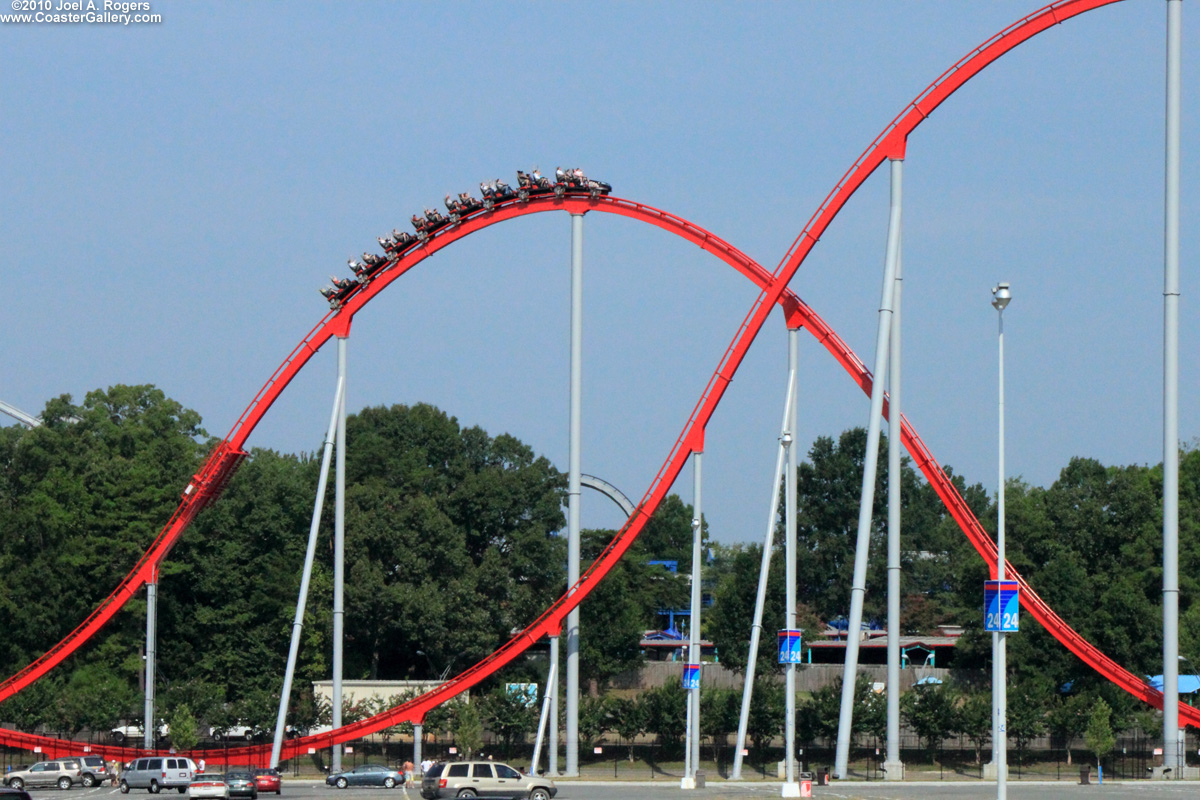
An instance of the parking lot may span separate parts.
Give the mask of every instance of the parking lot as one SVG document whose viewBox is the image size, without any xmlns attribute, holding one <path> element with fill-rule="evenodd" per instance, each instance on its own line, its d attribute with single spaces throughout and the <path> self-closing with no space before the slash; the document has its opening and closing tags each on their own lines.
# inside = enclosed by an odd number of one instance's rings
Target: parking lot
<svg viewBox="0 0 1200 800">
<path fill-rule="evenodd" d="M 673 781 L 627 782 L 563 781 L 559 782 L 556 800 L 639 800 L 643 798 L 677 798 L 686 796 L 704 800 L 722 800 L 726 798 L 780 798 L 779 783 L 710 783 L 707 788 L 684 793 Z M 1200 796 L 1200 784 L 1192 782 L 1145 782 L 1082 786 L 1065 782 L 1009 783 L 1008 792 L 1011 800 L 1055 800 L 1059 798 L 1144 798 L 1168 800 Z M 995 796 L 995 784 L 975 782 L 940 781 L 896 784 L 850 782 L 814 788 L 813 797 L 843 800 L 934 800 L 942 798 L 990 798 Z M 407 791 L 400 789 L 352 788 L 340 791 L 313 780 L 289 780 L 284 783 L 282 797 L 300 800 L 416 800 L 421 797 L 415 786 Z M 118 788 L 105 786 L 86 789 L 76 787 L 66 792 L 55 789 L 36 789 L 30 792 L 34 800 L 120 800 Z M 163 799 L 178 796 L 173 792 L 163 792 Z M 148 793 L 133 791 L 129 795 L 136 798 Z"/>
</svg>

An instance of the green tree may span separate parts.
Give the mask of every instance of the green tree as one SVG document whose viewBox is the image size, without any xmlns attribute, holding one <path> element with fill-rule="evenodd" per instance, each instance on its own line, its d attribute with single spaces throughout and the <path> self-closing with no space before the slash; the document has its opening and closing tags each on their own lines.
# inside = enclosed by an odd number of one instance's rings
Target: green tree
<svg viewBox="0 0 1200 800">
<path fill-rule="evenodd" d="M 167 715 L 166 720 L 170 730 L 172 745 L 180 751 L 185 752 L 193 750 L 199 742 L 198 723 L 190 708 L 187 704 L 179 704 Z"/>
<path fill-rule="evenodd" d="M 1007 707 L 1006 732 L 1015 740 L 1018 752 L 1018 758 L 1022 760 L 1030 742 L 1046 733 L 1046 701 L 1051 692 L 1045 681 L 1033 680 L 1024 680 L 1010 685 L 1007 694 Z"/>
<path fill-rule="evenodd" d="M 180 493 L 207 450 L 199 415 L 171 400 L 153 386 L 117 386 L 89 393 L 80 406 L 65 395 L 46 404 L 41 427 L 25 430 L 6 429 L 0 441 L 0 560 L 6 570 L 0 607 L 14 613 L 4 613 L 6 644 L 0 656 L 0 669 L 11 675 L 73 630 L 116 586 L 152 541 L 177 504 Z M 144 636 L 136 604 L 132 610 L 119 615 L 86 651 L 75 656 L 65 668 L 72 669 L 88 662 L 116 670 Z"/>
<path fill-rule="evenodd" d="M 458 703 L 454 705 L 452 728 L 454 740 L 461 749 L 464 758 L 469 760 L 483 747 L 483 726 L 480 714 L 475 704 L 468 701 Z"/>
<path fill-rule="evenodd" d="M 348 455 L 347 528 L 347 636 L 356 646 L 347 651 L 347 672 L 373 678 L 429 677 L 428 663 L 457 670 L 483 658 L 534 618 L 562 589 L 563 542 L 552 534 L 562 527 L 563 476 L 546 460 L 510 435 L 491 437 L 480 428 L 461 428 L 456 419 L 431 406 L 368 408 L 347 420 Z M 428 658 L 416 655 L 411 643 L 419 641 Z"/>
<path fill-rule="evenodd" d="M 712 687 L 702 687 L 701 692 L 701 735 L 709 737 L 713 752 L 713 762 L 719 762 L 720 758 L 719 746 L 728 735 L 736 732 L 739 721 L 742 691 L 732 689 Z"/>
<path fill-rule="evenodd" d="M 614 730 L 625 742 L 628 748 L 628 758 L 629 762 L 634 762 L 634 749 L 636 738 L 646 732 L 647 714 L 645 705 L 638 696 L 630 698 L 613 698 L 611 712 L 611 716 Z"/>
<path fill-rule="evenodd" d="M 785 717 L 785 701 L 783 687 L 778 683 L 764 679 L 756 679 L 747 722 L 747 735 L 752 745 L 751 752 L 760 765 L 765 761 L 765 754 L 771 742 L 783 728 Z"/>
<path fill-rule="evenodd" d="M 901 712 L 904 719 L 921 740 L 932 762 L 943 740 L 949 736 L 956 730 L 957 721 L 955 698 L 951 690 L 942 684 L 926 684 L 916 686 L 901 697 Z"/>
<path fill-rule="evenodd" d="M 1093 706 L 1088 721 L 1084 736 L 1087 746 L 1095 757 L 1098 765 L 1101 761 L 1113 748 L 1116 740 L 1111 724 L 1111 709 L 1103 699 L 1098 699 Z"/>
<path fill-rule="evenodd" d="M 533 730 L 537 723 L 537 708 L 535 703 L 531 705 L 525 695 L 497 688 L 480 700 L 480 712 L 486 727 L 501 739 L 505 759 L 511 757 L 514 746 L 524 741 L 525 736 Z"/>
<path fill-rule="evenodd" d="M 1067 753 L 1067 765 L 1072 764 L 1071 747 L 1072 741 L 1082 735 L 1087 728 L 1092 700 L 1087 694 L 1079 693 L 1065 698 L 1058 694 L 1046 717 L 1047 726 L 1053 736 L 1061 740 Z"/>
<path fill-rule="evenodd" d="M 969 738 L 974 748 L 976 765 L 981 763 L 983 749 L 991 742 L 993 722 L 990 694 L 974 693 L 965 697 L 957 710 L 955 730 Z"/>
<path fill-rule="evenodd" d="M 611 724 L 611 706 L 606 696 L 590 696 L 586 695 L 580 698 L 578 719 L 580 723 L 578 727 L 580 746 L 585 749 L 592 748 Z"/>
<path fill-rule="evenodd" d="M 645 692 L 642 697 L 646 710 L 647 716 L 646 731 L 657 736 L 660 745 L 672 746 L 678 743 L 685 733 L 686 723 L 686 692 L 679 681 L 669 681 L 663 685 Z"/>
</svg>

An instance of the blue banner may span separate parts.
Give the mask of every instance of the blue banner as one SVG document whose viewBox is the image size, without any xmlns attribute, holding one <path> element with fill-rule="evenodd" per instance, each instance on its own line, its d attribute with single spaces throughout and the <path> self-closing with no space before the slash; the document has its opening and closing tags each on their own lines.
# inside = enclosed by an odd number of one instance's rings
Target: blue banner
<svg viewBox="0 0 1200 800">
<path fill-rule="evenodd" d="M 1019 616 L 1019 585 L 1017 581 L 1006 580 L 1002 581 L 985 581 L 985 630 L 993 632 L 1017 632 Z"/>
<path fill-rule="evenodd" d="M 685 690 L 699 689 L 700 683 L 700 664 L 686 664 L 683 673 L 682 685 Z"/>
<path fill-rule="evenodd" d="M 778 631 L 778 664 L 797 664 L 802 663 L 802 631 L 797 629 L 787 629 Z"/>
</svg>

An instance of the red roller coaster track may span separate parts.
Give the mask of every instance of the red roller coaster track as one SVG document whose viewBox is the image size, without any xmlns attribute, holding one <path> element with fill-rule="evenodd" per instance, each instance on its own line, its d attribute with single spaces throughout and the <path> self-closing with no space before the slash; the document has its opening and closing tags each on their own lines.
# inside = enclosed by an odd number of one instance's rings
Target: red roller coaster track
<svg viewBox="0 0 1200 800">
<path fill-rule="evenodd" d="M 181 503 L 158 537 L 115 591 L 77 628 L 43 656 L 0 684 L 0 702 L 42 677 L 96 633 L 150 577 L 198 512 L 218 497 L 247 453 L 242 447 L 253 429 L 295 375 L 331 337 L 348 335 L 353 316 L 390 283 L 438 250 L 480 229 L 519 216 L 551 210 L 611 212 L 652 224 L 705 248 L 756 283 L 762 291 L 732 341 L 670 453 L 635 512 L 577 584 L 518 635 L 482 661 L 428 693 L 378 715 L 326 733 L 288 742 L 283 757 L 353 739 L 401 722 L 420 720 L 427 711 L 478 683 L 513 660 L 542 637 L 560 631 L 564 619 L 621 558 L 664 497 L 692 453 L 702 448 L 704 430 L 734 374 L 776 303 L 783 308 L 789 327 L 806 327 L 869 395 L 872 379 L 864 364 L 824 321 L 786 287 L 800 265 L 847 201 L 886 158 L 903 158 L 907 138 L 945 99 L 990 63 L 1039 32 L 1079 14 L 1120 0 L 1060 0 L 1022 19 L 989 39 L 940 76 L 879 135 L 827 196 L 773 274 L 718 237 L 678 217 L 650 207 L 617 198 L 535 197 L 525 204 L 510 200 L 491 211 L 478 211 L 434 235 L 349 298 L 343 307 L 326 315 L 280 365 L 186 489 Z M 1060 619 L 1020 577 L 1028 611 L 1057 639 L 1099 673 L 1139 699 L 1161 708 L 1164 695 L 1099 651 Z M 902 442 L 969 540 L 988 564 L 995 564 L 995 546 L 906 419 L 902 426 Z M 26 747 L 40 746 L 48 756 L 73 751 L 78 746 L 46 737 L 0 730 L 0 743 Z M 249 746 L 228 750 L 230 757 L 261 757 L 268 746 Z M 1200 726 L 1200 710 L 1180 703 L 1180 720 Z M 122 748 L 99 746 L 94 752 L 123 754 Z"/>
</svg>

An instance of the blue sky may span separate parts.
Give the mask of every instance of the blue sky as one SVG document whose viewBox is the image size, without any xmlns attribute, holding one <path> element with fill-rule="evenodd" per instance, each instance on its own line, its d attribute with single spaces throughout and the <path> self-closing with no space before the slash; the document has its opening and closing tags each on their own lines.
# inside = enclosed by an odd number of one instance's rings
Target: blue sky
<svg viewBox="0 0 1200 800">
<path fill-rule="evenodd" d="M 614 194 L 667 210 L 714 231 L 772 269 L 821 200 L 867 144 L 929 82 L 979 42 L 1036 7 L 1028 2 L 554 3 L 157 3 L 160 26 L 0 25 L 0 135 L 0 252 L 8 285 L 1 399 L 36 413 L 48 398 L 118 383 L 152 383 L 203 415 L 208 432 L 222 435 L 289 350 L 325 312 L 316 289 L 383 233 L 443 196 L 534 166 L 577 165 L 614 186 Z M 1060 25 L 1009 54 L 954 96 L 910 140 L 905 176 L 904 410 L 940 462 L 993 488 L 996 480 L 996 315 L 988 301 L 995 281 L 1010 280 L 1015 298 L 1006 315 L 1009 474 L 1046 486 L 1075 454 L 1123 465 L 1161 461 L 1164 2 L 1129 0 Z M 515 220 L 456 244 L 396 283 L 357 318 L 350 342 L 350 407 L 426 401 L 492 433 L 511 432 L 566 469 L 569 223 L 565 213 Z M 627 220 L 591 214 L 585 222 L 584 468 L 639 498 L 662 462 L 755 295 L 744 279 L 693 246 Z M 770 320 L 708 429 L 704 506 L 713 535 L 726 542 L 762 539 L 786 372 L 786 337 L 779 317 Z M 843 212 L 791 284 L 871 364 L 887 218 L 887 170 L 878 171 Z M 1185 3 L 1181 439 L 1200 437 L 1195 275 L 1197 24 Z M 318 354 L 249 442 L 294 453 L 318 448 L 333 392 L 333 350 Z M 810 338 L 802 346 L 800 442 L 867 423 L 868 403 Z M 618 526 L 615 505 L 585 494 L 584 525 Z M 690 476 L 675 488 L 689 500 Z"/>
</svg>

